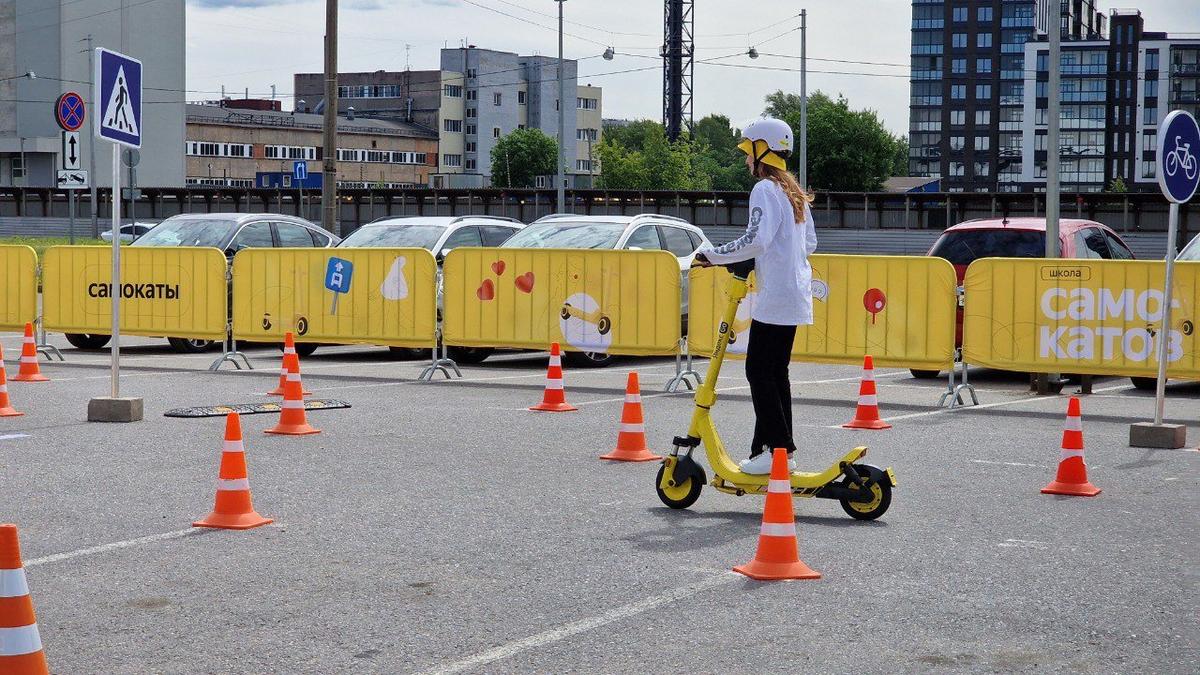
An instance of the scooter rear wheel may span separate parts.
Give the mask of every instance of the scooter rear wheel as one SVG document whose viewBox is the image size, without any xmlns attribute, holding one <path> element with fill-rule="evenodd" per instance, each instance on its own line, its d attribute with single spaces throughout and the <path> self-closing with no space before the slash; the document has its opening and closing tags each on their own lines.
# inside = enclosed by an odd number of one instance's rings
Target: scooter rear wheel
<svg viewBox="0 0 1200 675">
<path fill-rule="evenodd" d="M 679 473 L 684 470 L 678 466 L 675 471 L 676 485 L 665 489 L 661 485 L 666 465 L 661 465 L 655 480 L 657 494 L 662 502 L 667 506 L 673 509 L 685 509 L 692 505 L 699 497 L 702 489 L 707 480 L 706 476 L 702 468 L 692 464 L 693 468 L 688 476 L 683 476 Z"/>
<path fill-rule="evenodd" d="M 875 478 L 875 482 L 868 489 L 873 498 L 868 502 L 849 501 L 844 499 L 839 501 L 844 511 L 853 518 L 857 520 L 875 520 L 884 514 L 890 506 L 892 495 L 891 485 L 885 476 L 878 475 L 878 469 L 872 471 L 873 467 L 869 467 L 865 465 L 855 465 L 855 469 L 862 475 L 869 475 Z M 860 489 L 849 478 L 845 478 L 842 483 L 842 487 L 855 490 Z"/>
</svg>

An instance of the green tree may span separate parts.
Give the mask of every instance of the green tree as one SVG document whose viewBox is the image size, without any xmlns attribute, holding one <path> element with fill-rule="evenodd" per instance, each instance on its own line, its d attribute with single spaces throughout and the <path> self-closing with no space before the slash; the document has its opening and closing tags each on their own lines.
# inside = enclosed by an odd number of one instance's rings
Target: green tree
<svg viewBox="0 0 1200 675">
<path fill-rule="evenodd" d="M 722 115 L 709 115 L 696 123 L 693 130 L 693 136 L 703 150 L 703 156 L 699 159 L 701 170 L 710 177 L 712 189 L 724 191 L 747 191 L 751 189 L 755 181 L 745 167 L 745 156 L 737 147 L 740 140 L 740 132 L 732 127 L 728 118 Z"/>
<path fill-rule="evenodd" d="M 902 136 L 896 138 L 895 149 L 893 157 L 892 176 L 907 176 L 909 173 L 909 144 L 907 136 Z"/>
<path fill-rule="evenodd" d="M 628 126 L 606 130 L 602 141 L 595 149 L 601 161 L 601 186 L 605 189 L 672 190 L 711 190 L 711 178 L 704 170 L 702 147 L 690 139 L 683 138 L 674 143 L 669 142 L 661 125 L 650 121 L 639 121 Z"/>
<path fill-rule="evenodd" d="M 1122 177 L 1117 177 L 1112 180 L 1107 187 L 1107 191 L 1111 193 L 1125 193 L 1129 192 L 1128 186 Z"/>
<path fill-rule="evenodd" d="M 532 188 L 536 186 L 535 177 L 557 174 L 558 142 L 538 129 L 518 129 L 502 137 L 493 147 L 491 153 L 491 170 L 493 187 Z"/>
<path fill-rule="evenodd" d="M 875 191 L 880 189 L 887 178 L 891 177 L 898 159 L 898 139 L 887 130 L 874 110 L 852 110 L 846 98 L 839 95 L 836 101 L 818 90 L 808 99 L 808 126 L 809 186 L 815 189 L 833 191 Z M 778 91 L 766 97 L 766 114 L 786 121 L 795 129 L 799 128 L 800 100 L 798 95 Z M 788 163 L 794 167 L 799 159 L 797 152 Z"/>
</svg>

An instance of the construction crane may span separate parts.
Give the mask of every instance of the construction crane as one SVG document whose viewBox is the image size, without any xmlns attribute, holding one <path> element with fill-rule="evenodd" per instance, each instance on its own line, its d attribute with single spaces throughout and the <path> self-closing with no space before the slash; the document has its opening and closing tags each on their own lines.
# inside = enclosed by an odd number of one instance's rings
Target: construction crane
<svg viewBox="0 0 1200 675">
<path fill-rule="evenodd" d="M 690 132 L 693 124 L 694 29 L 694 0 L 665 0 L 664 19 L 664 43 L 661 50 L 661 55 L 664 61 L 663 74 L 663 122 L 668 139 L 676 142 L 685 128 Z"/>
</svg>

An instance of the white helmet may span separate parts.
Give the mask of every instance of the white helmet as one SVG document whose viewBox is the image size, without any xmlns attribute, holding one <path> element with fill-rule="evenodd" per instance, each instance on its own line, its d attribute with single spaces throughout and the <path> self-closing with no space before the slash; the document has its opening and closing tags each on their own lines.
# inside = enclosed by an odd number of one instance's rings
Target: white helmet
<svg viewBox="0 0 1200 675">
<path fill-rule="evenodd" d="M 793 135 L 790 125 L 779 119 L 764 117 L 750 123 L 742 133 L 743 140 L 738 147 L 747 154 L 752 156 L 755 160 L 786 171 L 786 160 L 793 148 Z"/>
</svg>

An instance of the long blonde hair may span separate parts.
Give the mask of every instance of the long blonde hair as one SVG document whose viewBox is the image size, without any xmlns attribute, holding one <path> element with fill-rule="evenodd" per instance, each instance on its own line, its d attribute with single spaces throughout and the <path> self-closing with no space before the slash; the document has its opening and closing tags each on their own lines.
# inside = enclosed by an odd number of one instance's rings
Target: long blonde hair
<svg viewBox="0 0 1200 675">
<path fill-rule="evenodd" d="M 813 195 L 805 191 L 793 174 L 761 162 L 757 165 L 755 173 L 756 177 L 770 180 L 777 184 L 786 194 L 793 209 L 795 223 L 805 223 L 805 206 L 813 202 Z"/>
</svg>

